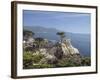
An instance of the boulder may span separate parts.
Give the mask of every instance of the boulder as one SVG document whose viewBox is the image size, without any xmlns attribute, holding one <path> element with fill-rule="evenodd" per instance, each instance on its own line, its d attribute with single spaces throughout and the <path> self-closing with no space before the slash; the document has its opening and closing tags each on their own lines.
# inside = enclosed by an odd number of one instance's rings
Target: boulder
<svg viewBox="0 0 100 80">
<path fill-rule="evenodd" d="M 76 48 L 72 46 L 70 39 L 67 39 L 62 42 L 64 43 L 61 43 L 62 48 L 64 55 L 73 54 L 79 54 L 79 50 Z"/>
</svg>

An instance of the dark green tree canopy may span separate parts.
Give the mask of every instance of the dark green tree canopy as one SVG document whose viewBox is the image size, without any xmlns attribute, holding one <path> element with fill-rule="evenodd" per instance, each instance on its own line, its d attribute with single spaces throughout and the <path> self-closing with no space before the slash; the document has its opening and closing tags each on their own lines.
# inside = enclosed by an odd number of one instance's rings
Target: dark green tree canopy
<svg viewBox="0 0 100 80">
<path fill-rule="evenodd" d="M 33 36 L 35 33 L 31 31 L 27 30 L 23 30 L 23 36 Z"/>
<path fill-rule="evenodd" d="M 61 40 L 61 43 L 64 37 L 65 39 L 65 32 L 57 32 L 56 34 L 60 36 Z"/>
<path fill-rule="evenodd" d="M 34 41 L 44 41 L 44 39 L 40 37 L 38 37 L 34 39 L 36 40 Z"/>
<path fill-rule="evenodd" d="M 57 35 L 64 35 L 66 33 L 64 32 L 57 32 Z"/>
</svg>

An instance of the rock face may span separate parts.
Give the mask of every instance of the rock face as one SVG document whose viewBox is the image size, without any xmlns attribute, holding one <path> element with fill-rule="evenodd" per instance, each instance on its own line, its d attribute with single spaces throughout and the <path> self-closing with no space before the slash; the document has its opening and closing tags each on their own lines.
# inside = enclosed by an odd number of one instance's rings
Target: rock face
<svg viewBox="0 0 100 80">
<path fill-rule="evenodd" d="M 69 39 L 68 40 L 64 40 L 62 44 L 61 42 L 61 47 L 64 54 L 64 55 L 73 54 L 79 54 L 79 52 L 77 48 L 73 47 Z"/>
<path fill-rule="evenodd" d="M 28 39 L 23 41 L 23 44 L 24 48 L 33 47 L 33 43 L 35 40 L 31 37 L 29 38 Z"/>
<path fill-rule="evenodd" d="M 47 63 L 52 64 L 56 62 L 58 62 L 56 61 L 65 57 L 69 59 L 72 59 L 74 63 L 75 62 L 81 64 L 80 56 L 79 52 L 77 48 L 73 47 L 70 41 L 71 40 L 65 40 L 61 43 L 55 43 L 57 44 L 53 47 L 49 49 L 45 49 L 44 47 L 44 49 L 40 49 L 40 53 L 44 55 L 45 57 L 39 62 L 43 63 Z"/>
</svg>

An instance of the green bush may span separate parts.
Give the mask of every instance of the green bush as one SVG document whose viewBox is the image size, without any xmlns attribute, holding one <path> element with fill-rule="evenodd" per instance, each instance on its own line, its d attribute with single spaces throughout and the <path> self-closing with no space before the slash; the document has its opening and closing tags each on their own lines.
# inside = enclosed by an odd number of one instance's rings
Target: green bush
<svg viewBox="0 0 100 80">
<path fill-rule="evenodd" d="M 79 63 L 74 61 L 73 57 L 64 57 L 66 58 L 61 58 L 63 59 L 59 60 L 57 65 L 55 66 L 60 67 L 72 67 L 77 66 L 81 66 L 81 64 Z"/>
<path fill-rule="evenodd" d="M 46 68 L 61 67 L 68 67 L 83 66 L 90 66 L 91 65 L 91 61 L 90 57 L 83 57 L 79 58 L 79 57 L 68 56 L 66 57 L 62 57 L 62 59 L 58 59 L 56 64 L 42 63 L 40 63 L 41 59 L 45 58 L 43 57 L 45 56 L 41 54 L 37 51 L 38 52 L 34 53 L 30 51 L 24 51 L 23 56 L 23 68 L 26 69 L 41 68 Z"/>
<path fill-rule="evenodd" d="M 41 62 L 39 61 L 45 56 L 41 54 L 35 54 L 37 55 L 32 55 L 32 59 L 34 62 L 35 63 Z"/>
<path fill-rule="evenodd" d="M 34 53 L 27 51 L 28 52 L 24 51 L 23 56 L 23 68 L 30 68 L 34 67 L 33 64 L 35 64 L 39 62 L 43 57 L 43 56 L 44 55 L 40 54 L 33 55 Z"/>
<path fill-rule="evenodd" d="M 32 66 L 33 62 L 32 57 L 33 59 L 32 54 L 31 52 L 24 52 L 23 57 L 23 68 L 28 68 L 26 67 Z"/>
<path fill-rule="evenodd" d="M 51 68 L 55 66 L 51 64 L 39 64 L 37 65 L 33 65 L 33 68 Z"/>
<path fill-rule="evenodd" d="M 90 66 L 91 65 L 91 61 L 90 57 L 83 57 L 81 60 L 82 67 L 83 66 Z"/>
</svg>

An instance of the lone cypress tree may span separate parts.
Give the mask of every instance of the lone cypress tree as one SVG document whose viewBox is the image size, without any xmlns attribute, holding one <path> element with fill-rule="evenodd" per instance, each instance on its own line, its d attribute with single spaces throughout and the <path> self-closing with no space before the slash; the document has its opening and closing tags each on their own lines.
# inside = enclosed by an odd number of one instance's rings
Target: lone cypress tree
<svg viewBox="0 0 100 80">
<path fill-rule="evenodd" d="M 62 44 L 63 39 L 65 36 L 65 32 L 57 32 L 57 35 L 59 35 L 61 39 L 60 38 Z"/>
</svg>

